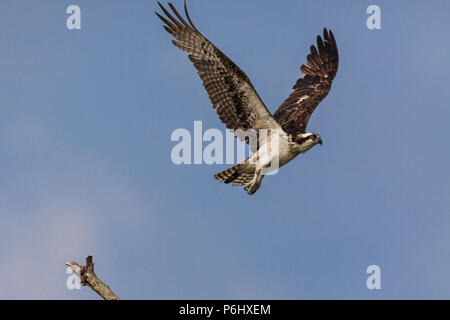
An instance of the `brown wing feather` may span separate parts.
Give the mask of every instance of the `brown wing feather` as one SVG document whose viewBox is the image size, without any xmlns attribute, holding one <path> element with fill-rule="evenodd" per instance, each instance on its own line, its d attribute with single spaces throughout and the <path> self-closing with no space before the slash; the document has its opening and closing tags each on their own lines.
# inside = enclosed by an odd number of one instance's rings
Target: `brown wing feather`
<svg viewBox="0 0 450 320">
<path fill-rule="evenodd" d="M 168 5 L 178 19 L 177 19 L 158 2 L 166 17 L 155 13 L 165 24 L 164 29 L 176 38 L 172 43 L 182 50 L 189 53 L 189 58 L 195 66 L 212 103 L 220 119 L 228 129 L 240 129 L 244 130 L 266 128 L 277 128 L 281 129 L 280 125 L 276 122 L 258 95 L 246 74 L 224 54 L 202 35 L 193 24 L 190 18 L 185 3 L 185 13 L 189 23 L 184 20 L 171 3 Z"/>
<path fill-rule="evenodd" d="M 338 52 L 335 39 L 331 30 L 328 32 L 325 27 L 323 34 L 324 42 L 320 36 L 317 36 L 317 46 L 318 50 L 313 46 L 311 46 L 306 65 L 302 65 L 300 69 L 305 76 L 297 80 L 293 88 L 294 90 L 278 109 L 273 116 L 287 133 L 295 136 L 299 133 L 305 133 L 308 122 L 312 113 L 322 100 L 327 96 L 338 69 Z"/>
</svg>

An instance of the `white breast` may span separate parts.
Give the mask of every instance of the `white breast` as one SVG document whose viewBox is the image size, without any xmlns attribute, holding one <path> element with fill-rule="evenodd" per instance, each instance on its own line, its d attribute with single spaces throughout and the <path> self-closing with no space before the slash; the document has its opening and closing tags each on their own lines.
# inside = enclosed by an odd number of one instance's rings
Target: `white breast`
<svg viewBox="0 0 450 320">
<path fill-rule="evenodd" d="M 285 132 L 281 132 L 278 136 L 278 141 L 271 141 L 261 146 L 249 159 L 250 163 L 254 164 L 258 167 L 262 168 L 270 166 L 272 168 L 277 169 L 288 163 L 298 155 L 301 151 L 293 150 L 292 145 L 293 144 L 290 140 L 288 136 Z M 274 167 L 275 163 L 279 164 Z M 278 148 L 275 146 L 278 145 Z"/>
</svg>

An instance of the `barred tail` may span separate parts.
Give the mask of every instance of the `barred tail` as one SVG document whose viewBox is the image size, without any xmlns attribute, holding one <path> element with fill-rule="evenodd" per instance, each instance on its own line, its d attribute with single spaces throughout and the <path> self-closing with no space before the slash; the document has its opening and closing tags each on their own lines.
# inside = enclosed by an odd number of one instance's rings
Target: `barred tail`
<svg viewBox="0 0 450 320">
<path fill-rule="evenodd" d="M 226 184 L 233 182 L 233 185 L 237 186 L 241 186 L 246 184 L 247 183 L 253 179 L 254 173 L 250 172 L 246 172 L 244 169 L 244 165 L 242 164 L 238 164 L 226 170 L 221 172 L 214 175 L 215 179 L 216 179 L 225 183 Z"/>
<path fill-rule="evenodd" d="M 221 172 L 214 175 L 215 179 L 216 179 L 225 183 L 226 184 L 233 182 L 236 178 L 240 175 L 238 165 L 236 165 L 226 170 Z"/>
</svg>

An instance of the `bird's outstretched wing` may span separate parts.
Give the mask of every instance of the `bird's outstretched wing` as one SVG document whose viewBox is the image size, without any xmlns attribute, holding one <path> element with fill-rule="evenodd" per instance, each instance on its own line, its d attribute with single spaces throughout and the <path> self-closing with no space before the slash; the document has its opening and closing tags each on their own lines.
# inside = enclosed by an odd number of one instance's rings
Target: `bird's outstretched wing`
<svg viewBox="0 0 450 320">
<path fill-rule="evenodd" d="M 323 34 L 324 42 L 320 36 L 317 36 L 317 49 L 312 45 L 310 49 L 311 53 L 307 57 L 307 64 L 301 66 L 300 70 L 305 77 L 298 79 L 293 88 L 294 90 L 273 115 L 285 132 L 294 136 L 299 133 L 305 133 L 308 122 L 312 113 L 322 100 L 327 96 L 338 69 L 338 51 L 335 39 L 331 30 L 328 32 L 325 27 Z"/>
<path fill-rule="evenodd" d="M 189 53 L 189 58 L 195 66 L 212 103 L 221 121 L 225 124 L 226 128 L 235 130 L 240 129 L 244 131 L 251 129 L 281 129 L 280 125 L 274 119 L 258 95 L 246 74 L 222 52 L 218 49 L 199 32 L 190 19 L 185 2 L 185 13 L 189 23 L 186 22 L 171 3 L 168 4 L 176 18 L 158 2 L 166 17 L 156 13 L 159 18 L 165 23 L 164 27 L 167 32 L 174 36 L 173 44 L 182 50 Z"/>
</svg>

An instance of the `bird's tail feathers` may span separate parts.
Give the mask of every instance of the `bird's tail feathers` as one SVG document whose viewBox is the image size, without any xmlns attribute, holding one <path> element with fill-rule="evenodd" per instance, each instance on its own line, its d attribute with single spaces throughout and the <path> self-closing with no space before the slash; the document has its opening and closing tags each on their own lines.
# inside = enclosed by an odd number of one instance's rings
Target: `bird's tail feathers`
<svg viewBox="0 0 450 320">
<path fill-rule="evenodd" d="M 239 175 L 239 164 L 227 169 L 214 175 L 215 179 L 216 179 L 225 183 L 226 184 L 233 182 Z"/>
<path fill-rule="evenodd" d="M 233 182 L 234 187 L 235 186 L 241 186 L 246 184 L 250 181 L 251 181 L 255 173 L 245 172 L 243 165 L 244 166 L 243 164 L 238 164 L 228 169 L 218 173 L 214 175 L 215 179 L 216 179 L 225 183 L 226 184 Z"/>
</svg>

